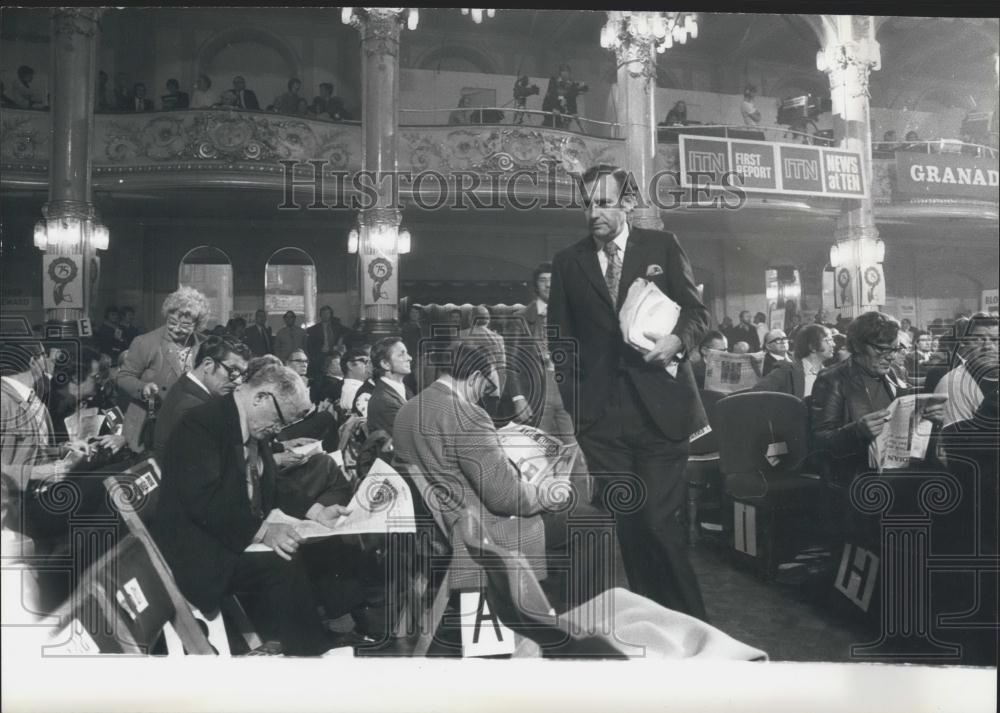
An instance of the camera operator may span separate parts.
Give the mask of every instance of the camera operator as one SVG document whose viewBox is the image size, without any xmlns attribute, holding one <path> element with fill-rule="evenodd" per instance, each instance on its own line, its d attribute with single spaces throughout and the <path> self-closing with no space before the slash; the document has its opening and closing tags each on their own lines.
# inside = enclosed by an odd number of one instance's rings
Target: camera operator
<svg viewBox="0 0 1000 713">
<path fill-rule="evenodd" d="M 571 70 L 568 64 L 563 64 L 559 66 L 558 75 L 551 78 L 547 90 L 542 107 L 543 111 L 551 112 L 544 120 L 543 125 L 556 128 L 567 129 L 571 121 L 575 119 L 579 130 L 584 132 L 577 116 L 577 98 L 579 94 L 587 92 L 590 88 L 584 83 L 574 81 L 571 76 Z"/>
<path fill-rule="evenodd" d="M 525 116 L 526 102 L 529 96 L 540 94 L 540 89 L 537 85 L 529 84 L 529 76 L 523 75 L 517 79 L 513 88 L 513 94 L 515 109 L 516 110 L 512 123 L 517 124 L 522 124 Z"/>
</svg>

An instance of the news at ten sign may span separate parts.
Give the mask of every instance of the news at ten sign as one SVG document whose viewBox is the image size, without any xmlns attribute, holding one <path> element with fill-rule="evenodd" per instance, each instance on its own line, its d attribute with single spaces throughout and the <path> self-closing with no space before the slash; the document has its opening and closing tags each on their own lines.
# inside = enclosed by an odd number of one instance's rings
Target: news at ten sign
<svg viewBox="0 0 1000 713">
<path fill-rule="evenodd" d="M 830 148 L 768 142 L 710 138 L 681 135 L 679 139 L 681 184 L 686 187 L 710 186 L 714 187 L 739 186 L 748 191 L 842 198 L 858 198 L 866 195 L 867 188 L 864 183 L 860 158 L 856 152 Z"/>
</svg>

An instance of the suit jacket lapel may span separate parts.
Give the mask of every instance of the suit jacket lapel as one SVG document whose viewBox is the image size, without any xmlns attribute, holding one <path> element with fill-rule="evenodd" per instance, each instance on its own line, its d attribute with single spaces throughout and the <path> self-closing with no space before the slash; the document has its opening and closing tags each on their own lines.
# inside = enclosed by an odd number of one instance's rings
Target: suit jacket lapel
<svg viewBox="0 0 1000 713">
<path fill-rule="evenodd" d="M 600 266 L 592 238 L 588 236 L 577 245 L 577 260 L 583 273 L 590 281 L 597 292 L 609 308 L 614 309 L 604 277 L 600 270 Z"/>
<path fill-rule="evenodd" d="M 805 387 L 804 385 L 805 381 L 804 367 L 803 364 L 800 360 L 796 360 L 793 365 L 792 371 L 793 385 L 793 390 L 795 395 L 802 394 L 804 398 Z"/>
<path fill-rule="evenodd" d="M 234 457 L 244 481 L 246 477 L 246 469 L 247 465 L 241 427 L 234 397 L 230 394 L 226 399 L 224 409 L 225 427 L 228 441 Z"/>
<path fill-rule="evenodd" d="M 623 305 L 629 288 L 636 277 L 644 276 L 641 269 L 645 263 L 645 243 L 640 229 L 630 228 L 630 234 L 626 246 L 619 285 L 618 306 Z"/>
</svg>

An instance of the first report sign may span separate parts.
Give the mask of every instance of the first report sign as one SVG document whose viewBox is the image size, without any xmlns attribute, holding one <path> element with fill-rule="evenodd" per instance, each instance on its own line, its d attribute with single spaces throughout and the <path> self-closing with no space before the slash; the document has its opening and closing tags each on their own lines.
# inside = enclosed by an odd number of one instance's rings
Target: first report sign
<svg viewBox="0 0 1000 713">
<path fill-rule="evenodd" d="M 681 185 L 685 187 L 740 187 L 747 191 L 838 198 L 861 198 L 867 195 L 859 153 L 838 149 L 792 144 L 683 135 L 679 136 Z"/>
</svg>

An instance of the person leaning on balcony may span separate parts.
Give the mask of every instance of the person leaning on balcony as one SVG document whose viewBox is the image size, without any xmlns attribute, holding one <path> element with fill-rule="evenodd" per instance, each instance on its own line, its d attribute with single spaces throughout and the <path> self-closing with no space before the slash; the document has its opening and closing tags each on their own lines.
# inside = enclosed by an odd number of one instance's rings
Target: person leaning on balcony
<svg viewBox="0 0 1000 713">
<path fill-rule="evenodd" d="M 685 125 L 687 122 L 687 114 L 686 103 L 683 101 L 677 101 L 672 109 L 668 113 L 662 125 L 670 126 L 675 125 Z"/>
<path fill-rule="evenodd" d="M 748 84 L 745 88 L 743 98 L 741 105 L 741 114 L 745 125 L 750 126 L 756 126 L 760 124 L 761 120 L 761 114 L 754 101 L 756 93 L 756 87 Z"/>
<path fill-rule="evenodd" d="M 343 99 L 334 95 L 334 84 L 327 82 L 319 84 L 320 95 L 314 98 L 312 110 L 319 119 L 324 119 L 338 122 L 353 119 L 352 115 L 348 112 L 344 106 Z"/>
<path fill-rule="evenodd" d="M 31 86 L 35 73 L 33 68 L 27 65 L 23 65 L 17 68 L 17 81 L 13 83 L 9 91 L 9 96 L 17 108 L 27 109 L 31 109 L 40 107 L 42 103 L 36 96 Z"/>
<path fill-rule="evenodd" d="M 136 337 L 128 348 L 124 362 L 116 378 L 122 404 L 127 404 L 124 421 L 124 435 L 132 451 L 142 452 L 143 446 L 140 439 L 147 412 L 147 401 L 162 401 L 170 387 L 185 373 L 193 367 L 195 355 L 202 340 L 198 335 L 210 315 L 209 300 L 195 288 L 183 286 L 163 300 L 162 313 L 167 323 L 159 328 Z"/>
<path fill-rule="evenodd" d="M 471 113 L 467 108 L 471 106 L 471 96 L 467 94 L 463 94 L 460 98 L 458 104 L 458 109 L 451 112 L 449 118 L 449 125 L 466 124 L 471 123 Z"/>
<path fill-rule="evenodd" d="M 246 88 L 246 81 L 244 77 L 239 75 L 233 78 L 233 90 L 235 93 L 235 106 L 241 109 L 256 110 L 260 110 L 260 106 L 256 95 L 254 91 Z"/>
<path fill-rule="evenodd" d="M 199 74 L 192 93 L 191 108 L 210 108 L 218 102 L 218 98 L 215 91 L 211 90 L 212 83 L 209 77 L 204 74 Z"/>
<path fill-rule="evenodd" d="M 146 85 L 140 82 L 134 84 L 132 93 L 129 100 L 129 106 L 128 111 L 135 112 L 150 112 L 154 111 L 154 102 L 146 97 Z"/>
<path fill-rule="evenodd" d="M 190 98 L 187 92 L 181 92 L 178 80 L 172 78 L 167 80 L 166 85 L 167 93 L 161 97 L 161 102 L 163 110 L 187 109 L 190 105 Z"/>
<path fill-rule="evenodd" d="M 294 115 L 299 113 L 299 101 L 301 98 L 299 94 L 302 84 L 301 80 L 294 78 L 290 78 L 287 83 L 287 91 L 276 98 L 274 103 L 275 111 L 281 114 Z"/>
</svg>

